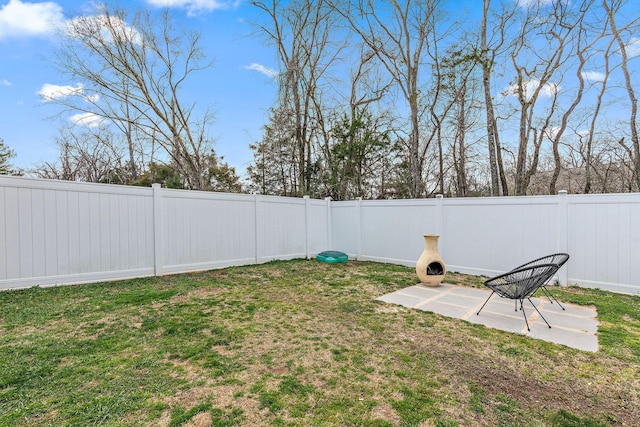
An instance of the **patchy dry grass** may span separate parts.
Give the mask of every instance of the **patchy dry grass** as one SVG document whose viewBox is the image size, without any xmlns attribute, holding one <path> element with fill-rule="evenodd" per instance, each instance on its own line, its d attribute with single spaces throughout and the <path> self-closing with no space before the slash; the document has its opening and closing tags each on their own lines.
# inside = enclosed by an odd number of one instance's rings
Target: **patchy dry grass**
<svg viewBox="0 0 640 427">
<path fill-rule="evenodd" d="M 640 417 L 640 298 L 574 288 L 553 290 L 561 301 L 597 305 L 601 323 L 599 353 L 589 353 L 436 315 L 378 302 L 376 297 L 416 283 L 413 268 L 373 263 L 320 264 L 314 261 L 297 260 L 199 273 L 100 284 L 6 292 L 0 293 L 0 426 L 97 425 L 130 426 L 457 426 L 480 425 L 525 426 L 574 426 L 635 425 Z M 451 273 L 446 281 L 477 287 L 483 279 Z"/>
</svg>

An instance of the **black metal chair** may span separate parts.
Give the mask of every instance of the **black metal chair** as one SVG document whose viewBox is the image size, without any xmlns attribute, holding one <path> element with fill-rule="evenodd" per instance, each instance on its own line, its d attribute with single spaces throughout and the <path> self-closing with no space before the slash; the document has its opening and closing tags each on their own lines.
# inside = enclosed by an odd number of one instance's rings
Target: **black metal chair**
<svg viewBox="0 0 640 427">
<path fill-rule="evenodd" d="M 512 271 L 517 270 L 522 268 L 534 266 L 542 264 L 557 264 L 559 269 L 567 262 L 569 258 L 569 254 L 563 253 L 556 253 L 545 256 L 539 258 L 528 262 L 513 269 Z M 552 304 L 555 301 L 564 311 L 565 309 L 560 303 L 550 292 L 547 288 L 546 285 L 555 273 L 555 271 L 550 277 L 545 280 L 544 284 L 539 287 L 539 288 L 547 297 Z"/>
<path fill-rule="evenodd" d="M 492 290 L 492 292 L 477 313 L 478 316 L 495 292 L 502 298 L 514 299 L 515 305 L 515 311 L 518 311 L 518 300 L 523 314 L 528 331 L 530 331 L 530 329 L 523 305 L 523 300 L 527 299 L 550 329 L 551 326 L 530 299 L 531 295 L 542 286 L 556 273 L 559 268 L 559 264 L 547 263 L 545 264 L 539 264 L 513 270 L 487 280 L 483 284 Z"/>
</svg>

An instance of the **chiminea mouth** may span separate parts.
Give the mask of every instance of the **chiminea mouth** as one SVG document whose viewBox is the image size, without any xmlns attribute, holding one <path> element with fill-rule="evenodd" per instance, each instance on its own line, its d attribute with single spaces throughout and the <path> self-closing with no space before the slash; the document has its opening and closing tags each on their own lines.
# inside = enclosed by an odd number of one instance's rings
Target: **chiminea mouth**
<svg viewBox="0 0 640 427">
<path fill-rule="evenodd" d="M 444 273 L 444 266 L 439 262 L 432 262 L 427 266 L 426 270 L 426 274 L 429 275 L 443 275 Z"/>
</svg>

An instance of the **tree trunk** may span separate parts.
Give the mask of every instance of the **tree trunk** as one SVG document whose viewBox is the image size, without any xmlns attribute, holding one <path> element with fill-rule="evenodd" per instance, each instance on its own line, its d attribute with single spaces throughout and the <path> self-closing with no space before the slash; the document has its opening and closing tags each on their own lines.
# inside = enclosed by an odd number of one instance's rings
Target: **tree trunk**
<svg viewBox="0 0 640 427">
<path fill-rule="evenodd" d="M 498 163 L 497 152 L 499 143 L 497 143 L 498 137 L 491 93 L 491 83 L 492 61 L 488 56 L 489 49 L 487 45 L 487 20 L 490 3 L 490 0 L 483 0 L 483 12 L 481 28 L 481 61 L 483 73 L 483 80 L 486 120 L 488 149 L 489 153 L 489 161 L 491 180 L 491 196 L 500 196 L 500 185 L 498 171 Z"/>
<path fill-rule="evenodd" d="M 606 11 L 611 28 L 612 34 L 618 44 L 619 50 L 621 57 L 621 67 L 624 77 L 627 94 L 631 105 L 631 109 L 629 121 L 632 149 L 632 160 L 634 168 L 634 176 L 636 189 L 640 189 L 640 144 L 637 125 L 637 99 L 633 85 L 630 72 L 628 66 L 628 61 L 627 48 L 621 37 L 620 32 L 616 24 L 614 11 L 608 5 L 607 0 L 603 0 L 602 4 Z"/>
</svg>

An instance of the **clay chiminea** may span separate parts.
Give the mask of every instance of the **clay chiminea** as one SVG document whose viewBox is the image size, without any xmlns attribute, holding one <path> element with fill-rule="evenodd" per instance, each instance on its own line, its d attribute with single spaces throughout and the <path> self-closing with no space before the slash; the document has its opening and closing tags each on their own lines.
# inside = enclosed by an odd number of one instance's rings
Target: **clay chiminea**
<svg viewBox="0 0 640 427">
<path fill-rule="evenodd" d="M 438 243 L 439 235 L 434 235 L 424 234 L 424 250 L 421 255 L 416 264 L 416 272 L 422 284 L 426 286 L 438 286 L 443 279 L 446 273 L 446 267 L 444 261 L 438 251 Z"/>
</svg>

